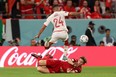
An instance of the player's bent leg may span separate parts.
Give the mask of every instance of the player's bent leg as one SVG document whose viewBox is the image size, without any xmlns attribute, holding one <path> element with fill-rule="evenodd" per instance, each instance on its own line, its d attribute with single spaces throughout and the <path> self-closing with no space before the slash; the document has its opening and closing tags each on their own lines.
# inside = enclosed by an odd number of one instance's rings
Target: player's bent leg
<svg viewBox="0 0 116 77">
<path fill-rule="evenodd" d="M 65 40 L 64 44 L 65 46 L 69 46 L 69 44 L 68 40 L 69 39 Z"/>
<path fill-rule="evenodd" d="M 45 49 L 49 49 L 53 43 L 51 42 L 49 42 L 45 44 Z"/>
<path fill-rule="evenodd" d="M 63 60 L 67 60 L 66 54 L 67 55 L 69 43 L 68 40 L 69 39 L 65 40 L 64 45 L 64 53 Z"/>
<path fill-rule="evenodd" d="M 47 65 L 47 60 L 40 60 L 39 63 L 40 66 L 44 66 Z"/>
<path fill-rule="evenodd" d="M 45 73 L 50 73 L 48 68 L 47 67 L 39 66 L 37 68 L 38 72 Z"/>
</svg>

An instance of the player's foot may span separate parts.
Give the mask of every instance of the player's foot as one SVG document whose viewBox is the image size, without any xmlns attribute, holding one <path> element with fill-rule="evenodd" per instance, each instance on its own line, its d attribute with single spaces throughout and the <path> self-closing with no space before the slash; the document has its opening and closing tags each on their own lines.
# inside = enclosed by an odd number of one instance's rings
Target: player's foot
<svg viewBox="0 0 116 77">
<path fill-rule="evenodd" d="M 67 60 L 67 58 L 64 54 L 63 59 L 63 60 Z"/>
<path fill-rule="evenodd" d="M 41 58 L 43 57 L 40 55 L 38 55 L 34 53 L 30 55 L 38 59 L 38 57 Z"/>
</svg>

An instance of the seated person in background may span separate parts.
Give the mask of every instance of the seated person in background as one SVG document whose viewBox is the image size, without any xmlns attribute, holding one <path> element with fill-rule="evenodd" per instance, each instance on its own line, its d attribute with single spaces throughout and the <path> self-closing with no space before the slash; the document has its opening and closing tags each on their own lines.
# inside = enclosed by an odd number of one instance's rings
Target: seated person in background
<svg viewBox="0 0 116 77">
<path fill-rule="evenodd" d="M 72 35 L 71 38 L 70 45 L 73 46 L 78 46 L 78 44 L 76 44 L 77 39 L 75 38 L 78 38 L 74 35 Z"/>
<path fill-rule="evenodd" d="M 20 2 L 21 8 L 20 6 L 21 10 L 22 18 L 25 19 L 34 19 L 34 15 L 32 14 L 34 14 L 33 7 L 35 2 L 33 1 L 35 0 L 20 0 Z"/>
<path fill-rule="evenodd" d="M 31 46 L 37 46 L 37 41 L 33 39 L 31 41 Z"/>
<path fill-rule="evenodd" d="M 72 0 L 67 0 L 67 2 L 65 6 L 63 7 L 64 9 L 64 11 L 71 12 L 76 12 L 76 10 L 72 3 Z M 68 16 L 65 18 L 72 19 L 76 18 L 76 16 Z"/>
<path fill-rule="evenodd" d="M 103 41 L 106 47 L 107 46 L 112 46 L 114 42 L 114 38 L 110 36 L 110 29 L 106 29 L 105 32 L 106 32 L 106 36 L 104 38 L 103 36 Z"/>
<path fill-rule="evenodd" d="M 90 10 L 91 10 L 88 6 L 88 2 L 85 0 L 83 2 L 83 6 L 80 6 L 78 9 L 79 12 L 82 13 L 80 17 L 81 18 L 85 18 L 86 19 L 91 18 L 91 15 Z"/>
<path fill-rule="evenodd" d="M 105 12 L 102 16 L 103 18 L 107 18 L 108 19 L 113 17 L 111 11 L 110 13 L 110 8 L 106 7 Z"/>
<path fill-rule="evenodd" d="M 99 46 L 105 46 L 103 41 L 100 41 Z"/>
<path fill-rule="evenodd" d="M 115 43 L 114 41 L 113 46 L 116 46 L 116 42 Z"/>
<path fill-rule="evenodd" d="M 20 38 L 16 37 L 18 38 L 16 38 L 13 40 L 8 41 L 10 47 L 11 46 L 20 46 L 20 40 L 21 42 Z"/>
<path fill-rule="evenodd" d="M 41 40 L 37 41 L 34 39 L 32 39 L 31 42 L 31 46 L 44 46 L 44 42 L 45 44 L 44 40 Z"/>
<path fill-rule="evenodd" d="M 78 60 L 74 59 L 67 59 L 67 61 L 58 60 L 54 60 L 48 57 L 49 58 L 43 59 L 42 60 L 41 55 L 32 54 L 32 56 L 36 58 L 38 61 L 38 65 L 37 70 L 42 73 L 81 73 L 82 69 L 82 64 L 83 66 L 86 62 L 87 64 L 87 61 L 85 57 L 80 57 Z"/>
<path fill-rule="evenodd" d="M 102 14 L 102 10 L 100 6 L 100 1 L 98 0 L 96 0 L 94 6 L 94 12 L 96 12 L 100 14 Z"/>
</svg>

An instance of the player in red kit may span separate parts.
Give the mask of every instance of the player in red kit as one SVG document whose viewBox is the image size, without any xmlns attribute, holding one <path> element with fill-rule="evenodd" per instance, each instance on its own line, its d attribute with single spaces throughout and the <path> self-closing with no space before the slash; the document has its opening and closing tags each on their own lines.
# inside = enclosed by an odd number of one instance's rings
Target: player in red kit
<svg viewBox="0 0 116 77">
<path fill-rule="evenodd" d="M 39 72 L 46 73 L 81 73 L 82 69 L 82 65 L 86 63 L 87 63 L 87 61 L 85 57 L 80 57 L 78 60 L 74 59 L 67 59 L 67 61 L 55 60 L 51 59 L 49 56 L 45 56 L 46 58 L 41 59 L 41 58 L 39 55 L 38 58 L 36 54 L 31 55 L 35 57 L 35 55 L 38 60 L 38 65 L 37 69 Z"/>
</svg>

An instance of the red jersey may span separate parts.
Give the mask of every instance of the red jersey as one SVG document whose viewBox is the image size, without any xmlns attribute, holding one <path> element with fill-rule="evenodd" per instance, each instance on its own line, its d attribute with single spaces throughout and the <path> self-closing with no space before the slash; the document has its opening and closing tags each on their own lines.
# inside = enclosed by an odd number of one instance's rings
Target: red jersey
<svg viewBox="0 0 116 77">
<path fill-rule="evenodd" d="M 74 73 L 80 73 L 81 71 L 81 66 L 77 67 L 75 67 L 67 62 L 61 62 L 61 66 L 63 71 L 66 73 L 67 73 L 67 69 L 70 69 L 68 68 L 73 69 L 71 70 L 76 72 Z"/>
<path fill-rule="evenodd" d="M 58 73 L 64 72 L 67 73 L 67 69 L 73 69 L 71 70 L 75 71 L 75 73 L 80 73 L 82 69 L 81 66 L 77 67 L 75 67 L 67 62 L 68 61 L 55 60 L 47 60 L 47 66 L 50 72 L 51 73 L 55 73 L 53 72 Z"/>
<path fill-rule="evenodd" d="M 102 17 L 98 12 L 94 12 L 91 14 L 91 18 L 94 19 L 101 19 Z"/>
<path fill-rule="evenodd" d="M 72 7 L 64 6 L 64 11 L 71 12 L 76 12 L 76 11 L 75 7 Z M 76 18 L 73 16 L 69 16 L 66 18 Z"/>
<path fill-rule="evenodd" d="M 90 12 L 90 8 L 89 7 L 85 8 L 87 7 L 80 7 L 79 10 L 79 12 L 83 13 L 85 19 L 86 18 L 90 18 L 91 13 Z"/>
<path fill-rule="evenodd" d="M 112 2 L 112 0 L 106 0 L 106 4 L 105 2 L 107 8 L 108 6 L 110 9 Z"/>
<path fill-rule="evenodd" d="M 26 5 L 22 4 L 21 5 L 21 10 L 22 12 L 26 12 L 32 10 L 33 9 L 33 5 L 31 4 Z M 28 1 L 33 1 L 31 0 L 25 0 Z"/>
</svg>

